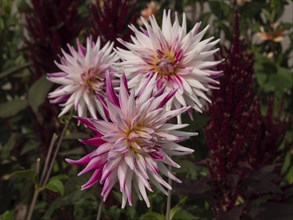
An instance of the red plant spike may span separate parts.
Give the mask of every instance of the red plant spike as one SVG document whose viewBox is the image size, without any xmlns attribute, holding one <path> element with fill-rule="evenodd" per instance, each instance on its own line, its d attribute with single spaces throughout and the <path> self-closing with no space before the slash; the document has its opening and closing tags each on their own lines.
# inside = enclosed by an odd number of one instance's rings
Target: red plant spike
<svg viewBox="0 0 293 220">
<path fill-rule="evenodd" d="M 267 165 L 274 164 L 278 159 L 282 158 L 283 154 L 279 149 L 279 145 L 283 141 L 284 135 L 288 126 L 288 119 L 280 120 L 282 109 L 275 118 L 273 110 L 274 100 L 270 99 L 268 105 L 268 110 L 266 116 L 262 116 L 260 108 L 261 106 L 257 96 L 253 92 L 253 56 L 246 52 L 244 44 L 239 39 L 239 33 L 238 14 L 235 14 L 234 27 L 234 38 L 233 43 L 230 49 L 221 49 L 221 56 L 225 58 L 224 62 L 217 66 L 219 71 L 223 71 L 224 75 L 220 79 L 220 90 L 212 90 L 212 96 L 213 102 L 208 108 L 209 120 L 205 131 L 205 135 L 210 152 L 208 166 L 211 179 L 212 189 L 215 196 L 212 207 L 217 214 L 231 210 L 235 205 L 236 200 L 241 194 L 240 185 L 241 181 L 253 171 L 258 170 Z"/>
<path fill-rule="evenodd" d="M 92 13 L 91 20 L 92 26 L 90 32 L 94 40 L 100 35 L 102 41 L 102 45 L 108 41 L 115 42 L 115 46 L 118 42 L 116 40 L 117 38 L 121 38 L 126 41 L 130 40 L 131 31 L 128 27 L 128 24 L 137 22 L 138 15 L 136 9 L 136 0 L 131 1 L 127 0 L 109 0 L 105 1 L 95 0 L 91 5 Z"/>
<path fill-rule="evenodd" d="M 77 37 L 82 27 L 81 19 L 78 14 L 78 0 L 31 0 L 32 7 L 27 6 L 24 11 L 26 20 L 26 28 L 28 32 L 28 36 L 25 40 L 29 57 L 33 64 L 34 74 L 36 79 L 40 77 L 48 72 L 52 72 L 57 70 L 54 64 L 54 60 L 57 60 L 58 56 L 63 48 L 74 39 Z"/>
</svg>

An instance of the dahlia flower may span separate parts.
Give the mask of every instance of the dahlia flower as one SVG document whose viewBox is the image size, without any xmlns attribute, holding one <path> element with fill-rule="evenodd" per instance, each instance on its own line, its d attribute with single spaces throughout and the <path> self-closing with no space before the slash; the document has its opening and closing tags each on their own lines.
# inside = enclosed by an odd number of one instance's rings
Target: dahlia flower
<svg viewBox="0 0 293 220">
<path fill-rule="evenodd" d="M 171 11 L 169 10 L 167 14 L 164 10 L 162 28 L 159 27 L 154 16 L 149 17 L 150 24 L 142 17 L 141 18 L 144 24 L 145 28 L 140 31 L 132 25 L 129 26 L 135 34 L 132 38 L 133 43 L 128 43 L 119 38 L 119 40 L 128 50 L 118 48 L 117 53 L 123 61 L 118 65 L 124 70 L 129 81 L 129 88 L 140 89 L 145 83 L 149 76 L 156 75 L 156 88 L 160 89 L 164 84 L 169 90 L 178 89 L 178 91 L 172 99 L 167 105 L 167 109 L 173 108 L 178 109 L 182 106 L 190 106 L 201 113 L 202 104 L 200 100 L 201 99 L 211 102 L 205 93 L 219 83 L 214 79 L 222 72 L 210 70 L 222 61 L 207 61 L 219 49 L 211 49 L 219 42 L 212 37 L 202 41 L 204 34 L 208 31 L 208 26 L 199 33 L 201 23 L 196 23 L 192 30 L 188 34 L 186 28 L 186 17 L 183 13 L 183 21 L 181 27 L 176 14 L 174 24 L 171 23 Z"/>
<path fill-rule="evenodd" d="M 82 190 L 87 189 L 98 183 L 103 184 L 102 194 L 104 202 L 114 186 L 118 181 L 122 195 L 122 208 L 124 208 L 127 202 L 132 206 L 132 190 L 134 189 L 140 199 L 144 199 L 145 203 L 149 208 L 150 204 L 146 190 L 152 191 L 151 183 L 164 193 L 167 194 L 166 189 L 171 189 L 171 186 L 162 178 L 161 173 L 175 181 L 180 182 L 168 169 L 166 165 L 170 165 L 177 168 L 181 167 L 170 158 L 174 155 L 183 155 L 192 153 L 193 150 L 175 143 L 187 139 L 196 133 L 178 131 L 176 130 L 187 126 L 185 123 L 180 125 L 167 123 L 171 118 L 188 110 L 190 107 L 184 107 L 176 110 L 166 111 L 165 105 L 174 95 L 176 90 L 169 92 L 163 88 L 154 93 L 156 75 L 148 78 L 136 97 L 134 91 L 129 91 L 125 76 L 121 80 L 119 94 L 117 97 L 111 84 L 109 75 L 107 75 L 107 114 L 110 119 L 109 121 L 78 117 L 78 120 L 94 131 L 97 135 L 90 139 L 80 141 L 86 144 L 97 147 L 97 149 L 79 160 L 74 160 L 66 159 L 67 162 L 78 165 L 87 165 L 78 175 L 93 171 L 91 178 L 82 186 Z"/>
<path fill-rule="evenodd" d="M 102 49 L 99 37 L 95 44 L 91 38 L 87 38 L 87 42 L 86 47 L 83 47 L 78 40 L 77 45 L 78 49 L 76 51 L 70 44 L 68 47 L 70 54 L 67 53 L 62 50 L 63 56 L 60 63 L 54 62 L 61 71 L 59 72 L 48 74 L 48 80 L 61 85 L 54 91 L 48 94 L 51 103 L 58 103 L 64 108 L 59 115 L 59 117 L 67 113 L 74 105 L 74 108 L 77 112 L 78 116 L 86 118 L 88 111 L 93 118 L 97 118 L 96 112 L 98 111 L 103 118 L 105 118 L 103 106 L 104 106 L 105 82 L 105 71 L 112 71 L 112 64 L 117 61 L 117 56 L 112 52 L 113 44 L 108 42 Z"/>
</svg>

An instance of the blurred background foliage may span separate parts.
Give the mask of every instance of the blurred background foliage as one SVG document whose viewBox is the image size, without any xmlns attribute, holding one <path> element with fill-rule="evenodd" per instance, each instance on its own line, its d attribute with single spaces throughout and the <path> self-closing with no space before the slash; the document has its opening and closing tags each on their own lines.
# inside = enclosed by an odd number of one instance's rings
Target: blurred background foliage
<svg viewBox="0 0 293 220">
<path fill-rule="evenodd" d="M 0 0 L 0 116 L 1 120 L 0 133 L 0 220 L 25 219 L 35 190 L 39 193 L 32 219 L 95 219 L 100 199 L 100 187 L 81 192 L 80 187 L 86 180 L 87 176 L 77 177 L 78 168 L 70 166 L 63 159 L 78 157 L 93 149 L 80 143 L 76 139 L 90 137 L 88 131 L 66 117 L 58 119 L 58 108 L 49 104 L 46 97 L 53 85 L 45 79 L 45 74 L 55 70 L 54 60 L 58 60 L 61 48 L 66 49 L 66 43 L 74 43 L 77 38 L 82 40 L 90 34 L 95 38 L 100 35 L 103 41 L 114 41 L 118 37 L 129 40 L 131 33 L 127 26 L 130 22 L 140 26 L 140 16 L 147 17 L 153 14 L 161 21 L 163 9 L 172 8 L 180 14 L 186 12 L 188 19 L 188 29 L 192 28 L 195 22 L 202 21 L 203 25 L 211 24 L 208 35 L 221 39 L 221 51 L 217 56 L 226 60 L 217 68 L 224 70 L 221 80 L 221 90 L 211 94 L 216 102 L 206 108 L 205 114 L 195 114 L 193 123 L 186 116 L 185 121 L 192 124 L 186 129 L 199 131 L 199 135 L 183 144 L 194 149 L 195 153 L 187 158 L 177 160 L 182 167 L 174 172 L 184 183 L 174 185 L 172 200 L 171 219 L 175 220 L 246 219 L 286 220 L 292 218 L 293 172 L 292 125 L 290 115 L 293 111 L 292 94 L 292 70 L 293 66 L 292 47 L 293 36 L 292 27 L 292 0 L 209 0 L 155 1 L 111 0 Z M 110 195 L 104 206 L 101 219 L 110 220 L 126 219 L 133 220 L 164 220 L 165 204 L 165 197 L 159 192 L 150 193 L 151 208 L 147 209 L 142 202 L 135 200 L 133 207 L 120 208 L 121 196 L 118 189 Z M 68 125 L 56 159 L 52 164 L 52 169 L 46 181 L 42 177 L 47 158 L 52 159 L 48 151 L 53 133 L 59 135 L 64 125 Z M 236 10 L 239 14 L 239 18 L 234 14 Z M 240 111 L 236 118 L 236 108 Z M 117 46 L 124 47 L 116 42 Z"/>
</svg>

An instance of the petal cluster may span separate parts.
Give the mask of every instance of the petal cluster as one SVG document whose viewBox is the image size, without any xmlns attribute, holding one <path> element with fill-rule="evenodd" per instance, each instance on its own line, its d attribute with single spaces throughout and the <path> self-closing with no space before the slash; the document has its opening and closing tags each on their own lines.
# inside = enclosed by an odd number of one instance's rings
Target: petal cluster
<svg viewBox="0 0 293 220">
<path fill-rule="evenodd" d="M 200 112 L 203 105 L 201 100 L 210 101 L 206 94 L 210 88 L 215 88 L 218 83 L 215 79 L 221 72 L 210 69 L 222 61 L 210 61 L 210 57 L 219 49 L 211 49 L 219 42 L 212 37 L 202 40 L 208 29 L 208 26 L 201 31 L 199 31 L 201 24 L 197 22 L 190 32 L 187 33 L 186 20 L 185 13 L 183 17 L 182 25 L 180 25 L 176 14 L 174 25 L 171 21 L 171 12 L 169 9 L 168 13 L 164 11 L 162 24 L 162 28 L 160 28 L 154 16 L 151 16 L 148 22 L 141 18 L 144 24 L 145 29 L 139 30 L 131 24 L 130 27 L 135 34 L 132 38 L 133 43 L 124 42 L 120 38 L 120 42 L 130 50 L 118 48 L 117 53 L 123 61 L 118 65 L 124 70 L 129 81 L 129 87 L 137 90 L 147 81 L 148 77 L 156 74 L 156 88 L 158 89 L 165 85 L 169 90 L 178 89 L 173 99 L 167 105 L 167 109 L 173 108 L 178 109 L 182 106 L 190 106 Z"/>
<path fill-rule="evenodd" d="M 73 106 L 80 117 L 86 117 L 89 113 L 93 118 L 97 118 L 97 110 L 103 118 L 105 118 L 103 106 L 104 106 L 105 82 L 105 74 L 107 70 L 113 73 L 112 64 L 117 61 L 117 56 L 112 51 L 113 47 L 113 43 L 107 43 L 101 48 L 100 38 L 98 38 L 96 42 L 93 42 L 91 38 L 87 38 L 86 47 L 82 46 L 78 40 L 77 43 L 77 50 L 68 44 L 69 53 L 67 53 L 62 50 L 63 56 L 60 63 L 55 62 L 61 72 L 59 72 L 48 74 L 47 79 L 60 85 L 57 89 L 49 94 L 50 103 L 59 103 L 63 108 L 59 116 L 66 114 Z"/>
<path fill-rule="evenodd" d="M 147 190 L 152 191 L 152 184 L 167 195 L 166 189 L 171 189 L 171 187 L 164 179 L 161 175 L 165 175 L 175 181 L 180 182 L 168 169 L 167 165 L 179 168 L 180 166 L 170 158 L 174 155 L 183 155 L 192 153 L 194 150 L 179 145 L 177 142 L 187 139 L 191 136 L 196 135 L 196 133 L 186 132 L 176 130 L 188 126 L 185 124 L 169 124 L 170 119 L 188 110 L 189 106 L 170 111 L 166 111 L 166 104 L 175 94 L 176 90 L 168 91 L 163 87 L 157 91 L 154 89 L 156 86 L 156 75 L 149 77 L 137 92 L 129 91 L 125 76 L 121 78 L 119 93 L 118 96 L 112 86 L 109 75 L 107 75 L 107 95 L 108 99 L 106 101 L 108 121 L 77 117 L 79 120 L 96 133 L 96 137 L 81 141 L 84 143 L 98 148 L 79 160 L 67 160 L 70 164 L 87 165 L 78 175 L 93 171 L 93 173 L 89 181 L 82 186 L 82 189 L 87 189 L 98 183 L 103 184 L 102 195 L 105 200 L 116 183 L 119 183 L 120 190 L 122 194 L 122 207 L 125 207 L 127 201 L 132 206 L 132 191 L 135 190 L 139 198 L 144 200 L 149 208 L 150 204 L 147 195 Z"/>
</svg>

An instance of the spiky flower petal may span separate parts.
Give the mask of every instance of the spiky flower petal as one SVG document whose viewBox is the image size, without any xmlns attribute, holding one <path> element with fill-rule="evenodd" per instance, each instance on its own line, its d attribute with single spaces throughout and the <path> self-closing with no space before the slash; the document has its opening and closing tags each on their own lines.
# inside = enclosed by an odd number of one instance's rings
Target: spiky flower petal
<svg viewBox="0 0 293 220">
<path fill-rule="evenodd" d="M 98 148 L 79 160 L 66 160 L 72 164 L 84 164 L 87 166 L 78 175 L 93 171 L 93 173 L 89 181 L 82 186 L 83 190 L 91 187 L 97 183 L 103 184 L 102 195 L 105 200 L 116 183 L 118 181 L 122 195 L 122 208 L 124 208 L 127 202 L 132 206 L 132 191 L 135 190 L 139 198 L 143 198 L 149 208 L 150 204 L 146 190 L 152 191 L 151 183 L 164 193 L 167 194 L 166 189 L 171 189 L 171 186 L 161 177 L 161 173 L 175 181 L 180 182 L 168 169 L 165 165 L 169 165 L 179 168 L 180 166 L 172 160 L 170 156 L 177 155 L 183 155 L 193 153 L 192 149 L 181 146 L 177 142 L 187 139 L 196 133 L 177 131 L 177 129 L 188 126 L 184 124 L 179 125 L 167 123 L 172 118 L 188 110 L 190 107 L 185 107 L 171 111 L 166 111 L 166 103 L 175 95 L 176 89 L 170 92 L 163 89 L 153 93 L 157 76 L 149 77 L 135 96 L 135 91 L 129 92 L 125 76 L 121 79 L 119 95 L 117 96 L 113 89 L 108 74 L 107 81 L 107 105 L 109 121 L 90 119 L 92 118 L 77 118 L 98 135 L 96 137 L 86 140 L 81 140 L 84 143 Z"/>
<path fill-rule="evenodd" d="M 54 91 L 50 93 L 48 97 L 52 103 L 59 103 L 63 108 L 63 109 L 59 116 L 66 114 L 73 106 L 80 117 L 87 117 L 88 111 L 93 118 L 97 118 L 97 110 L 101 116 L 105 118 L 103 106 L 104 105 L 105 83 L 105 75 L 106 71 L 112 72 L 112 64 L 117 61 L 117 56 L 112 51 L 113 43 L 108 42 L 102 49 L 101 46 L 100 38 L 97 39 L 96 44 L 91 38 L 87 38 L 86 47 L 83 47 L 78 40 L 77 43 L 78 50 L 76 50 L 68 44 L 69 54 L 62 50 L 63 56 L 60 63 L 54 62 L 62 72 L 59 72 L 48 74 L 48 80 L 61 85 Z"/>
<path fill-rule="evenodd" d="M 208 29 L 208 26 L 199 32 L 201 23 L 196 23 L 191 31 L 187 34 L 186 21 L 186 17 L 183 13 L 183 21 L 181 27 L 176 14 L 174 24 L 171 23 L 171 12 L 169 9 L 168 13 L 164 12 L 162 24 L 162 28 L 159 27 L 154 16 L 150 16 L 149 23 L 142 18 L 145 28 L 141 31 L 132 25 L 130 27 L 136 35 L 132 37 L 133 44 L 120 40 L 129 50 L 118 48 L 117 53 L 123 61 L 119 64 L 126 74 L 129 80 L 129 87 L 138 89 L 144 84 L 148 77 L 157 74 L 156 81 L 156 88 L 158 89 L 165 85 L 169 90 L 178 89 L 178 90 L 171 102 L 167 105 L 169 109 L 173 108 L 177 109 L 183 106 L 190 106 L 201 113 L 202 104 L 200 100 L 210 101 L 206 94 L 209 89 L 214 88 L 219 83 L 214 79 L 222 72 L 210 70 L 222 61 L 209 61 L 210 57 L 219 49 L 211 49 L 217 44 L 219 40 L 213 40 L 213 37 L 203 40 L 202 39 Z"/>
</svg>

